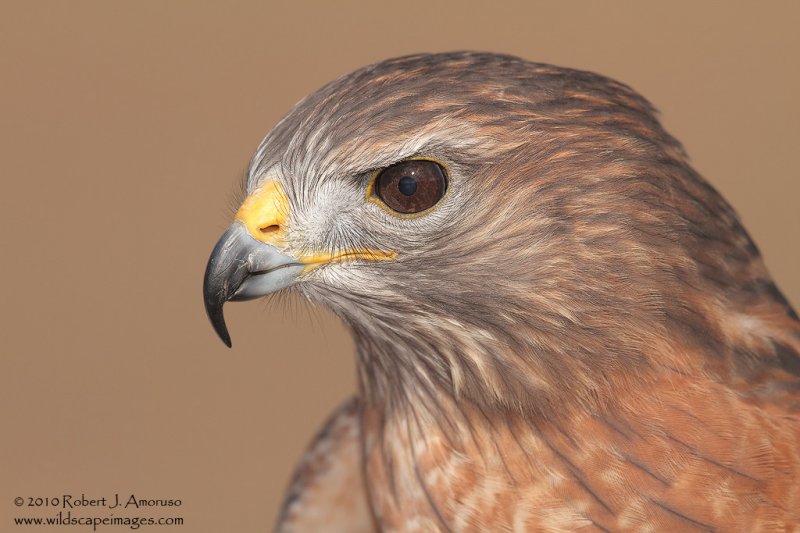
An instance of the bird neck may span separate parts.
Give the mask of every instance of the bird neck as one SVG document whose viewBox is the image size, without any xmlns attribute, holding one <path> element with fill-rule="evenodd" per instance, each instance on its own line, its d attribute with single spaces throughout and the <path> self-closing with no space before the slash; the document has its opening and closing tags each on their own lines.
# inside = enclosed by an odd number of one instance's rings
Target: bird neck
<svg viewBox="0 0 800 533">
<path fill-rule="evenodd" d="M 599 411 L 619 391 L 631 389 L 636 382 L 647 382 L 646 374 L 653 370 L 639 347 L 627 347 L 611 338 L 596 337 L 592 365 L 570 354 L 579 354 L 578 339 L 566 332 L 554 339 L 551 345 L 531 343 L 529 337 L 519 334 L 531 328 L 516 327 L 500 332 L 468 327 L 453 320 L 437 324 L 435 332 L 430 330 L 431 324 L 426 322 L 418 331 L 407 327 L 400 333 L 384 328 L 373 328 L 383 332 L 378 336 L 356 334 L 360 395 L 366 404 L 390 417 L 398 413 L 423 419 L 450 417 L 453 411 L 467 407 L 476 413 L 511 415 L 547 419 L 555 412 L 562 413 L 573 410 Z M 687 364 L 680 367 L 688 373 L 695 368 Z"/>
<path fill-rule="evenodd" d="M 617 398 L 634 390 L 646 395 L 649 384 L 671 375 L 694 375 L 730 385 L 752 384 L 752 395 L 772 394 L 784 389 L 770 385 L 776 383 L 796 384 L 800 376 L 800 322 L 777 301 L 757 307 L 719 309 L 700 318 L 694 310 L 684 316 L 675 311 L 658 321 L 647 315 L 611 317 L 618 321 L 630 321 L 626 327 L 601 327 L 609 318 L 600 317 L 586 323 L 549 330 L 525 324 L 510 324 L 497 330 L 465 325 L 455 320 L 410 320 L 402 330 L 379 324 L 366 331 L 353 327 L 358 355 L 360 394 L 366 404 L 390 417 L 397 413 L 409 413 L 408 406 L 424 409 L 413 416 L 446 418 L 454 407 L 468 406 L 478 412 L 505 416 L 518 414 L 531 419 L 548 419 L 555 413 L 575 412 L 601 414 L 617 404 Z"/>
</svg>

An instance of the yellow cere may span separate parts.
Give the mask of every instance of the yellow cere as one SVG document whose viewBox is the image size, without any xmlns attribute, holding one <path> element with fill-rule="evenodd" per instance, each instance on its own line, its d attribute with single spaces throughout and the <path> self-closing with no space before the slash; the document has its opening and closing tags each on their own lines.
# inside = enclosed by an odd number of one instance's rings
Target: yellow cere
<svg viewBox="0 0 800 533">
<path fill-rule="evenodd" d="M 288 199 L 279 182 L 271 180 L 266 182 L 247 197 L 236 214 L 235 219 L 243 223 L 251 236 L 260 241 L 283 249 L 287 245 L 285 226 L 289 211 Z M 326 263 L 339 262 L 362 259 L 371 260 L 391 260 L 396 257 L 397 253 L 363 248 L 357 248 L 335 253 L 312 253 L 298 258 L 299 262 L 307 266 L 307 270 Z"/>
<path fill-rule="evenodd" d="M 285 242 L 285 227 L 288 211 L 288 200 L 279 182 L 272 180 L 266 182 L 247 197 L 236 214 L 235 218 L 243 223 L 251 236 L 260 241 L 277 246 L 282 246 Z"/>
</svg>

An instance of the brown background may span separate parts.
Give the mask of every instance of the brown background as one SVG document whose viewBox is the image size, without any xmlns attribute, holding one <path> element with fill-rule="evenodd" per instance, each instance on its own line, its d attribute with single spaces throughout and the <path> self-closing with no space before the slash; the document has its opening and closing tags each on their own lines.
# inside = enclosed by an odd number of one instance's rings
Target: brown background
<svg viewBox="0 0 800 533">
<path fill-rule="evenodd" d="M 3 2 L 0 17 L 0 163 L 2 171 L 2 355 L 0 365 L 0 531 L 15 531 L 11 516 L 50 516 L 54 511 L 13 506 L 13 497 L 78 495 L 181 498 L 182 508 L 138 514 L 184 516 L 183 532 L 268 531 L 294 461 L 327 413 L 354 390 L 352 344 L 342 326 L 326 313 L 295 302 L 238 304 L 227 307 L 235 348 L 229 352 L 213 334 L 202 309 L 201 280 L 208 253 L 232 214 L 230 203 L 251 154 L 261 138 L 295 101 L 329 80 L 366 63 L 405 53 L 462 49 L 500 51 L 542 61 L 597 71 L 629 83 L 661 108 L 666 126 L 685 144 L 698 168 L 738 209 L 788 298 L 800 305 L 800 265 L 797 156 L 800 133 L 799 11 L 792 2 L 755 4 L 671 2 L 658 6 L 629 3 L 553 3 L 487 4 L 393 2 L 379 8 L 367 3 L 269 5 L 263 2 L 70 2 Z M 102 510 L 74 511 L 76 516 L 108 515 Z"/>
</svg>

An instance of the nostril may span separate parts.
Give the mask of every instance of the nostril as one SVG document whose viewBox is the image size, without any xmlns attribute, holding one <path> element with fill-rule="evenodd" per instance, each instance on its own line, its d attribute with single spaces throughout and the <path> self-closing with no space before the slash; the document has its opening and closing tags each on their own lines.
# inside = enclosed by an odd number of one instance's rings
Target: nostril
<svg viewBox="0 0 800 533">
<path fill-rule="evenodd" d="M 281 227 L 277 224 L 272 224 L 272 225 L 261 227 L 260 230 L 263 234 L 273 233 L 279 230 L 280 228 Z"/>
</svg>

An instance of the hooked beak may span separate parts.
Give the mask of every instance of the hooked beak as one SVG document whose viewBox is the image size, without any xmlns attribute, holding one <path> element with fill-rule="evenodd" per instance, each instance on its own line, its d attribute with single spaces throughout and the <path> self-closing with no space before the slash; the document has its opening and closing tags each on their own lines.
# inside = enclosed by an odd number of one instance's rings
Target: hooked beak
<svg viewBox="0 0 800 533">
<path fill-rule="evenodd" d="M 206 268 L 203 288 L 205 308 L 208 316 L 217 334 L 228 347 L 232 345 L 223 314 L 223 305 L 228 301 L 242 301 L 260 297 L 290 286 L 298 275 L 306 266 L 293 257 L 282 252 L 273 245 L 258 241 L 251 236 L 243 224 L 235 222 L 221 237 L 213 249 Z"/>
<path fill-rule="evenodd" d="M 286 227 L 289 211 L 288 200 L 279 182 L 269 179 L 247 197 L 237 213 L 234 224 L 223 234 L 212 251 L 206 268 L 203 291 L 206 312 L 217 334 L 228 347 L 232 345 L 223 314 L 223 305 L 228 301 L 249 300 L 275 292 L 292 285 L 299 274 L 327 263 L 360 260 L 392 260 L 397 253 L 361 248 L 346 249 L 332 253 L 326 252 L 310 253 L 295 257 L 289 253 Z"/>
</svg>

